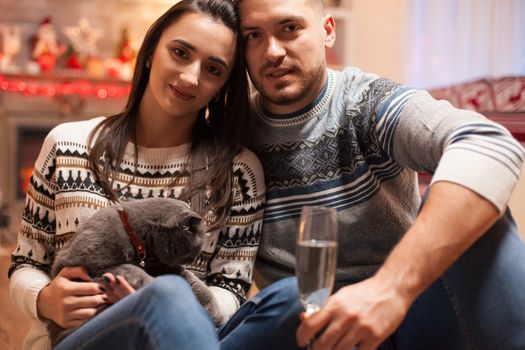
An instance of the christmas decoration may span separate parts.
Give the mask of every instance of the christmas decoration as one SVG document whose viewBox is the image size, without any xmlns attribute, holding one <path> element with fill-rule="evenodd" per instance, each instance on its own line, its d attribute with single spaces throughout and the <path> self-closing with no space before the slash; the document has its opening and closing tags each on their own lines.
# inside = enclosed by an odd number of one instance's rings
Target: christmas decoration
<svg viewBox="0 0 525 350">
<path fill-rule="evenodd" d="M 121 33 L 121 37 L 117 52 L 116 57 L 105 60 L 106 71 L 109 77 L 125 80 L 131 80 L 135 63 L 136 55 L 136 50 L 134 47 L 129 29 L 124 28 Z"/>
<path fill-rule="evenodd" d="M 65 68 L 72 69 L 82 69 L 85 67 L 84 66 L 80 61 L 78 54 L 74 49 L 72 45 L 69 45 L 67 51 L 64 56 L 65 56 L 65 63 L 64 61 Z"/>
<path fill-rule="evenodd" d="M 121 33 L 120 42 L 118 48 L 117 57 L 124 63 L 133 63 L 136 57 L 136 50 L 133 46 L 132 37 L 129 28 L 124 28 Z"/>
<path fill-rule="evenodd" d="M 33 79 L 25 79 L 0 75 L 0 91 L 21 93 L 25 95 L 58 96 L 71 95 L 75 95 L 83 97 L 87 97 L 92 96 L 100 99 L 113 98 L 119 98 L 129 95 L 130 89 L 129 84 L 122 84 L 106 82 L 97 83 L 87 80 L 75 80 L 64 82 L 47 82 L 37 81 Z"/>
<path fill-rule="evenodd" d="M 20 27 L 16 26 L 8 25 L 4 24 L 0 26 L 0 71 L 9 72 L 17 72 L 20 68 L 15 64 L 14 59 L 20 50 L 21 46 L 21 31 Z"/>
<path fill-rule="evenodd" d="M 63 30 L 64 34 L 68 37 L 74 49 L 79 55 L 82 59 L 86 59 L 91 56 L 96 57 L 98 56 L 98 49 L 96 43 L 102 36 L 102 31 L 91 27 L 91 25 L 87 19 L 83 18 L 79 22 L 77 26 L 66 26 Z"/>
<path fill-rule="evenodd" d="M 37 33 L 34 39 L 34 43 L 32 51 L 32 58 L 37 61 L 39 66 L 42 71 L 49 71 L 54 69 L 58 57 L 64 53 L 65 47 L 57 40 L 55 31 L 50 17 L 46 17 L 41 22 L 38 27 Z"/>
</svg>

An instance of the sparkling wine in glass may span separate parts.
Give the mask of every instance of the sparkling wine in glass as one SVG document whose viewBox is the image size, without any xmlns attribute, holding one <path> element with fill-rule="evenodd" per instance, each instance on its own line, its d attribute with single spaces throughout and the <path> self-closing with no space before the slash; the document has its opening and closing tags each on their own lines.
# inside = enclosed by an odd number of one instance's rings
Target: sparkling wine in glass
<svg viewBox="0 0 525 350">
<path fill-rule="evenodd" d="M 302 209 L 297 239 L 296 252 L 296 273 L 301 301 L 308 315 L 320 310 L 327 300 L 331 293 L 335 278 L 337 258 L 337 221 L 335 209 L 321 206 L 307 206 Z"/>
</svg>

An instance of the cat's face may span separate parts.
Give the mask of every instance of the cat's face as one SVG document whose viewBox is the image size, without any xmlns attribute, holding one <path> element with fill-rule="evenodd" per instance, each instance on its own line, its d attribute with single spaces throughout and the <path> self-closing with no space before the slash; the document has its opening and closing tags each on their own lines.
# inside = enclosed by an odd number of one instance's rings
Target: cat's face
<svg viewBox="0 0 525 350">
<path fill-rule="evenodd" d="M 186 203 L 175 200 L 165 200 L 164 205 L 156 210 L 162 211 L 162 221 L 155 224 L 157 229 L 149 230 L 147 239 L 152 252 L 161 263 L 168 266 L 174 266 L 191 263 L 200 252 L 202 246 L 204 233 L 204 228 L 201 217 L 191 210 Z"/>
</svg>

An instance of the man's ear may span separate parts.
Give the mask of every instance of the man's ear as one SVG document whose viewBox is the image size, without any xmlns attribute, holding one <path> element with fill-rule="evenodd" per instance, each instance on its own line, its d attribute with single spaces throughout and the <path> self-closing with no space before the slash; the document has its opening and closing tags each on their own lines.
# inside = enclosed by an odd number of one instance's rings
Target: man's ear
<svg viewBox="0 0 525 350">
<path fill-rule="evenodd" d="M 329 48 L 333 47 L 334 44 L 336 39 L 336 26 L 334 17 L 330 14 L 328 14 L 324 16 L 323 21 L 323 25 L 325 32 L 325 47 Z"/>
</svg>

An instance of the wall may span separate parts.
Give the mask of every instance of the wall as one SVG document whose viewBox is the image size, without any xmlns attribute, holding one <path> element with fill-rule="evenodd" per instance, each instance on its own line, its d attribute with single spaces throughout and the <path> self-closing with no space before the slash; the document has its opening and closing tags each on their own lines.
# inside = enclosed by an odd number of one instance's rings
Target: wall
<svg viewBox="0 0 525 350">
<path fill-rule="evenodd" d="M 410 8 L 410 0 L 390 0 L 386 1 L 370 0 L 352 0 L 350 4 L 351 17 L 350 34 L 351 55 L 350 56 L 351 64 L 358 67 L 363 71 L 372 72 L 398 82 L 405 83 L 406 72 L 404 70 L 408 52 L 407 45 L 409 41 L 408 28 Z M 525 238 L 525 167 L 523 168 L 520 180 L 510 200 L 510 208 L 519 225 L 523 237 Z"/>
<path fill-rule="evenodd" d="M 407 43 L 408 19 L 408 10 L 409 0 L 395 0 L 381 1 L 381 6 L 377 6 L 379 1 L 353 0 L 350 7 L 352 22 L 350 27 L 351 59 L 352 64 L 364 71 L 372 72 L 395 81 L 403 82 L 403 61 L 405 53 L 403 46 Z"/>
<path fill-rule="evenodd" d="M 103 58 L 113 57 L 116 52 L 122 29 L 126 27 L 130 29 L 139 47 L 141 39 L 153 21 L 157 18 L 176 1 L 160 0 L 76 0 L 72 1 L 54 0 L 0 0 L 0 23 L 14 24 L 21 27 L 24 44 L 18 58 L 23 61 L 29 56 L 29 38 L 36 33 L 38 25 L 46 16 L 50 16 L 60 41 L 67 42 L 63 32 L 64 26 L 76 26 L 81 18 L 87 18 L 93 28 L 100 29 L 105 35 L 97 42 L 97 46 Z"/>
</svg>

